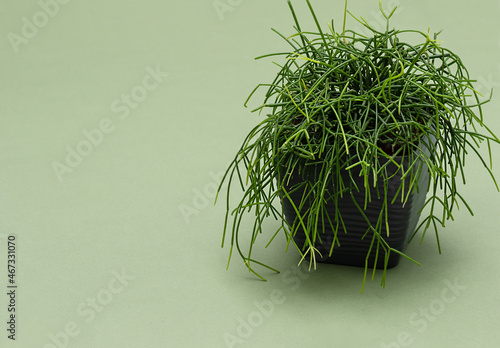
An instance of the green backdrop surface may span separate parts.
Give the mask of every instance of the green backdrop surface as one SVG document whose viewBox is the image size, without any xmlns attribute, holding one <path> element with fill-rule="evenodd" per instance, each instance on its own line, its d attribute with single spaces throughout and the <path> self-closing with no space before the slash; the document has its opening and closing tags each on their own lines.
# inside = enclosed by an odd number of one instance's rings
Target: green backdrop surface
<svg viewBox="0 0 500 348">
<path fill-rule="evenodd" d="M 21 2 L 3 1 L 0 13 L 0 347 L 477 347 L 495 347 L 499 343 L 500 196 L 479 161 L 471 159 L 467 166 L 468 183 L 461 190 L 476 214 L 473 218 L 462 208 L 440 233 L 443 253 L 439 256 L 433 234 L 409 246 L 408 254 L 423 264 L 419 266 L 406 261 L 389 271 L 385 290 L 379 286 L 380 272 L 360 295 L 363 269 L 322 264 L 315 272 L 297 267 L 298 255 L 294 250 L 284 253 L 283 235 L 267 249 L 256 252 L 260 259 L 282 271 L 279 275 L 266 274 L 268 282 L 257 281 L 236 256 L 226 272 L 228 249 L 220 249 L 225 203 L 212 206 L 215 185 L 249 129 L 263 118 L 242 105 L 256 84 L 270 82 L 277 67 L 268 60 L 253 60 L 257 56 L 287 48 L 271 27 L 287 35 L 294 33 L 286 1 L 240 0 L 164 1 L 30 0 Z M 490 89 L 500 86 L 500 5 L 499 1 L 395 0 L 384 2 L 386 8 L 399 4 L 393 26 L 435 32 L 443 29 L 440 40 L 464 59 L 479 91 L 487 96 Z M 8 242 L 14 235 L 16 244 L 15 341 L 9 339 L 10 303 L 7 262 Z M 324 26 L 331 18 L 341 24 L 343 1 L 312 0 L 320 21 Z M 349 1 L 351 11 L 380 27 L 377 1 Z M 485 122 L 500 135 L 499 97 L 485 107 Z M 304 1 L 295 0 L 294 4 L 306 30 L 314 27 Z M 494 173 L 500 178 L 500 146 L 493 147 Z M 278 223 L 271 219 L 264 224 L 272 231 Z M 354 20 L 348 19 L 349 27 L 360 28 Z M 241 228 L 250 229 L 253 221 L 247 220 Z"/>
</svg>

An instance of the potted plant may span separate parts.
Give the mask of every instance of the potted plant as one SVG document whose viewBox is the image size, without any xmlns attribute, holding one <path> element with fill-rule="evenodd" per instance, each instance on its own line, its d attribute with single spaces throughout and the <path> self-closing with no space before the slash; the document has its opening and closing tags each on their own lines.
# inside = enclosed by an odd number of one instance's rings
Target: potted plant
<svg viewBox="0 0 500 348">
<path fill-rule="evenodd" d="M 465 179 L 464 165 L 467 155 L 476 154 L 499 189 L 491 170 L 491 144 L 500 141 L 483 122 L 482 105 L 490 100 L 481 101 L 466 68 L 458 55 L 440 45 L 435 34 L 431 37 L 428 31 L 390 29 L 389 20 L 397 8 L 387 15 L 380 2 L 380 11 L 387 21 L 386 31 L 375 30 L 364 19 L 353 16 L 345 7 L 342 33 L 336 32 L 333 20 L 325 31 L 319 24 L 311 3 L 306 1 L 316 25 L 314 33 L 301 28 L 292 4 L 288 2 L 295 24 L 295 33 L 288 37 L 277 32 L 290 46 L 290 52 L 270 54 L 256 58 L 285 56 L 272 83 L 258 85 L 247 99 L 244 106 L 259 88 L 267 88 L 262 105 L 252 111 L 267 111 L 267 115 L 248 135 L 227 170 L 219 188 L 227 182 L 227 208 L 222 244 L 231 230 L 229 261 L 235 246 L 248 269 L 260 278 L 265 279 L 253 269 L 255 264 L 279 271 L 251 257 L 257 236 L 267 233 L 270 243 L 279 232 L 286 233 L 287 246 L 292 245 L 316 268 L 316 261 L 365 267 L 362 290 L 369 270 L 383 269 L 381 285 L 385 286 L 386 269 L 396 265 L 401 257 L 417 262 L 404 253 L 406 246 L 420 230 L 422 239 L 429 228 L 433 227 L 440 252 L 438 232 L 460 204 L 472 212 L 466 201 L 458 191 L 457 182 Z M 248 251 L 244 253 L 240 244 L 240 233 L 250 228 L 241 224 L 243 215 L 254 211 L 255 221 L 251 230 Z M 367 36 L 345 28 L 347 12 L 372 34 Z M 235 180 L 243 187 L 243 197 L 234 208 L 228 199 Z M 263 231 L 263 220 L 270 215 L 282 222 L 276 231 Z M 479 150 L 480 145 L 486 143 L 490 163 L 484 160 Z M 411 44 L 399 39 L 405 35 L 421 43 Z"/>
</svg>

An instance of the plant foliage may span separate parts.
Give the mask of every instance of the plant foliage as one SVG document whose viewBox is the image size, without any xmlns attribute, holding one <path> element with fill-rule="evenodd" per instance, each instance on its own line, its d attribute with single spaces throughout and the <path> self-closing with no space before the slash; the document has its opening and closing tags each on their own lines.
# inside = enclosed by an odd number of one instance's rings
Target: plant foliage
<svg viewBox="0 0 500 348">
<path fill-rule="evenodd" d="M 328 31 L 321 28 L 311 4 L 306 1 L 316 25 L 315 32 L 305 31 L 301 28 L 292 4 L 288 2 L 295 24 L 295 33 L 287 37 L 274 30 L 291 47 L 289 52 L 268 54 L 255 59 L 279 56 L 284 58 L 272 83 L 258 85 L 250 95 L 245 105 L 258 88 L 267 88 L 262 105 L 253 111 L 268 111 L 266 118 L 250 131 L 226 172 L 219 191 L 225 181 L 228 185 L 226 218 L 224 228 L 223 245 L 229 231 L 231 248 L 229 260 L 234 246 L 250 271 L 263 279 L 254 269 L 255 264 L 276 270 L 252 258 L 252 249 L 258 235 L 263 233 L 263 220 L 271 215 L 282 222 L 278 230 L 270 234 L 270 242 L 282 230 L 290 243 L 294 244 L 292 237 L 300 227 L 305 231 L 307 238 L 304 248 L 299 250 L 304 259 L 307 254 L 314 267 L 317 248 L 324 230 L 320 228 L 326 197 L 342 197 L 355 191 L 366 190 L 364 206 L 359 206 L 361 215 L 372 198 L 369 193 L 369 184 L 379 185 L 380 195 L 387 197 L 387 181 L 395 174 L 387 171 L 388 162 L 396 165 L 402 177 L 397 195 L 404 205 L 409 193 L 414 191 L 422 165 L 428 166 L 430 181 L 426 203 L 427 210 L 413 236 L 420 230 L 422 239 L 429 228 L 433 228 L 440 253 L 438 231 L 461 204 L 472 211 L 457 189 L 457 181 L 465 182 L 464 165 L 468 154 L 476 154 L 499 189 L 491 170 L 491 142 L 500 143 L 498 139 L 483 122 L 482 105 L 490 100 L 481 101 L 465 66 L 457 55 L 439 43 L 437 34 L 415 30 L 390 29 L 389 21 L 396 8 L 388 15 L 379 7 L 388 24 L 385 31 L 377 31 L 363 19 L 351 16 L 368 29 L 372 35 L 368 36 L 344 28 L 341 33 L 336 32 L 333 21 L 328 24 Z M 312 165 L 320 167 L 315 181 L 305 180 L 312 203 L 305 213 L 297 206 L 298 217 L 293 224 L 287 224 L 282 209 L 273 204 L 297 188 L 286 185 L 291 173 L 300 173 Z M 386 198 L 377 223 L 370 225 L 373 247 L 386 256 L 393 251 L 407 256 L 389 246 L 385 241 L 382 227 L 387 225 L 386 207 L 391 203 Z M 248 251 L 243 251 L 239 242 L 239 233 L 248 226 L 240 224 L 246 212 L 253 212 L 255 217 Z M 241 201 L 234 208 L 230 203 L 230 190 L 236 179 L 244 191 Z M 349 228 L 343 225 L 341 215 L 328 222 L 335 233 L 349 233 Z M 332 185 L 330 178 L 339 178 L 342 171 L 348 171 L 350 177 L 360 176 L 364 178 L 362 187 L 353 181 L 334 180 Z M 478 148 L 485 142 L 490 159 L 484 160 Z M 399 39 L 405 35 L 422 42 L 414 46 Z M 412 185 L 405 188 L 406 177 Z M 381 281 L 384 286 L 386 268 Z M 427 151 L 420 151 L 423 143 Z M 421 142 L 426 138 L 434 141 Z"/>
</svg>

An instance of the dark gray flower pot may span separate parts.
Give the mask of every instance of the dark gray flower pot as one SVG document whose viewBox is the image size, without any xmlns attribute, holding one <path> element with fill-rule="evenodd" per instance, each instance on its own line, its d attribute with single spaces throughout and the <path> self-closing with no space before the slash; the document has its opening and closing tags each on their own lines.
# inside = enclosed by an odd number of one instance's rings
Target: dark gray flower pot
<svg viewBox="0 0 500 348">
<path fill-rule="evenodd" d="M 326 217 L 319 219 L 318 231 L 322 231 L 323 225 L 321 221 L 325 221 L 325 234 L 321 233 L 321 245 L 317 241 L 315 246 L 323 257 L 316 256 L 316 261 L 328 263 L 364 267 L 370 246 L 372 242 L 373 232 L 368 230 L 368 224 L 349 194 L 345 194 L 342 198 L 338 198 L 338 209 L 342 216 L 346 227 L 346 232 L 342 227 L 338 230 L 337 235 L 340 246 L 335 243 L 331 257 L 329 253 L 335 236 Z M 388 205 L 388 215 L 389 235 L 388 237 L 384 221 L 381 235 L 391 248 L 404 252 L 411 236 L 415 230 L 419 219 L 419 212 L 425 203 L 429 182 L 429 172 L 426 164 L 422 161 L 420 176 L 418 182 L 418 190 L 412 191 L 403 207 L 400 191 L 394 203 Z M 370 184 L 372 201 L 363 212 L 370 222 L 375 226 L 381 210 L 384 198 L 384 182 L 378 182 L 379 198 L 371 180 Z M 402 175 L 400 171 L 396 174 L 397 167 L 391 162 L 388 166 L 388 171 L 395 174 L 388 182 L 388 202 L 392 201 L 400 185 Z M 314 180 L 315 172 L 321 169 L 317 166 L 310 166 L 305 175 L 291 175 L 290 181 L 286 184 L 287 191 L 305 180 Z M 359 188 L 359 193 L 353 188 L 352 193 L 359 207 L 364 208 L 365 196 L 363 178 L 353 174 L 354 180 Z M 283 210 L 287 222 L 292 226 L 297 215 L 288 198 L 282 197 Z M 305 251 L 303 247 L 306 240 L 305 232 L 300 226 L 292 238 L 301 250 Z M 331 196 L 327 201 L 325 210 L 335 224 L 335 205 Z M 399 262 L 401 256 L 397 253 L 391 251 L 387 264 L 387 269 L 396 266 Z M 298 208 L 305 189 L 301 188 L 290 194 L 291 199 Z M 368 267 L 373 268 L 376 257 L 377 242 L 376 239 L 368 258 Z M 375 268 L 384 268 L 385 258 L 384 250 L 380 247 Z M 347 171 L 343 171 L 341 175 L 346 184 L 350 181 Z M 405 187 L 410 187 L 410 174 L 405 179 Z M 307 200 L 301 211 L 305 212 L 310 206 Z M 401 163 L 401 156 L 393 158 L 397 163 Z M 287 173 L 280 173 L 281 177 Z"/>
</svg>

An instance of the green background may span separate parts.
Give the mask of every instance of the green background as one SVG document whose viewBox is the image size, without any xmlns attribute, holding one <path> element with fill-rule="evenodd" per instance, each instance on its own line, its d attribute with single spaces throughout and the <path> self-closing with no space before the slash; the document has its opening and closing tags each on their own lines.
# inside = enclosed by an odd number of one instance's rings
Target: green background
<svg viewBox="0 0 500 348">
<path fill-rule="evenodd" d="M 21 1 L 3 1 L 0 12 L 0 318 L 1 347 L 226 347 L 225 338 L 235 340 L 234 347 L 494 347 L 500 342 L 499 279 L 499 194 L 476 158 L 467 163 L 468 185 L 459 188 L 475 212 L 473 218 L 462 208 L 440 233 L 443 254 L 439 255 L 432 232 L 422 242 L 409 244 L 408 254 L 422 263 L 421 267 L 406 261 L 389 271 L 385 290 L 379 286 L 380 272 L 360 295 L 363 269 L 322 264 L 315 272 L 297 271 L 298 253 L 293 250 L 284 254 L 283 236 L 255 255 L 283 272 L 279 275 L 263 272 L 269 282 L 259 281 L 247 272 L 237 255 L 226 272 L 228 249 L 220 249 L 225 202 L 213 207 L 213 190 L 218 176 L 231 159 L 249 129 L 261 119 L 242 104 L 255 85 L 271 81 L 277 68 L 270 60 L 253 60 L 256 56 L 288 48 L 270 27 L 288 35 L 294 32 L 286 1 L 242 0 L 163 1 L 57 1 Z M 400 4 L 393 26 L 434 32 L 444 29 L 440 39 L 463 58 L 480 91 L 486 95 L 491 87 L 500 86 L 500 3 L 496 1 L 385 1 L 386 7 Z M 7 237 L 12 234 L 17 237 L 17 341 L 7 340 Z M 334 18 L 340 31 L 343 1 L 313 0 L 321 24 Z M 377 1 L 350 1 L 350 11 L 377 24 Z M 499 98 L 485 106 L 485 122 L 500 135 Z M 295 7 L 305 29 L 314 29 L 304 1 L 295 0 Z M 493 147 L 494 172 L 500 179 L 500 146 Z M 271 232 L 279 223 L 271 219 L 265 223 Z M 128 106 L 121 99 L 126 95 L 136 95 Z M 86 154 L 79 159 L 68 154 L 78 150 Z M 249 218 L 241 228 L 250 230 L 252 222 Z M 349 27 L 360 28 L 349 18 Z M 155 69 L 157 81 L 149 76 Z M 258 107 L 258 98 L 249 106 Z"/>
</svg>

